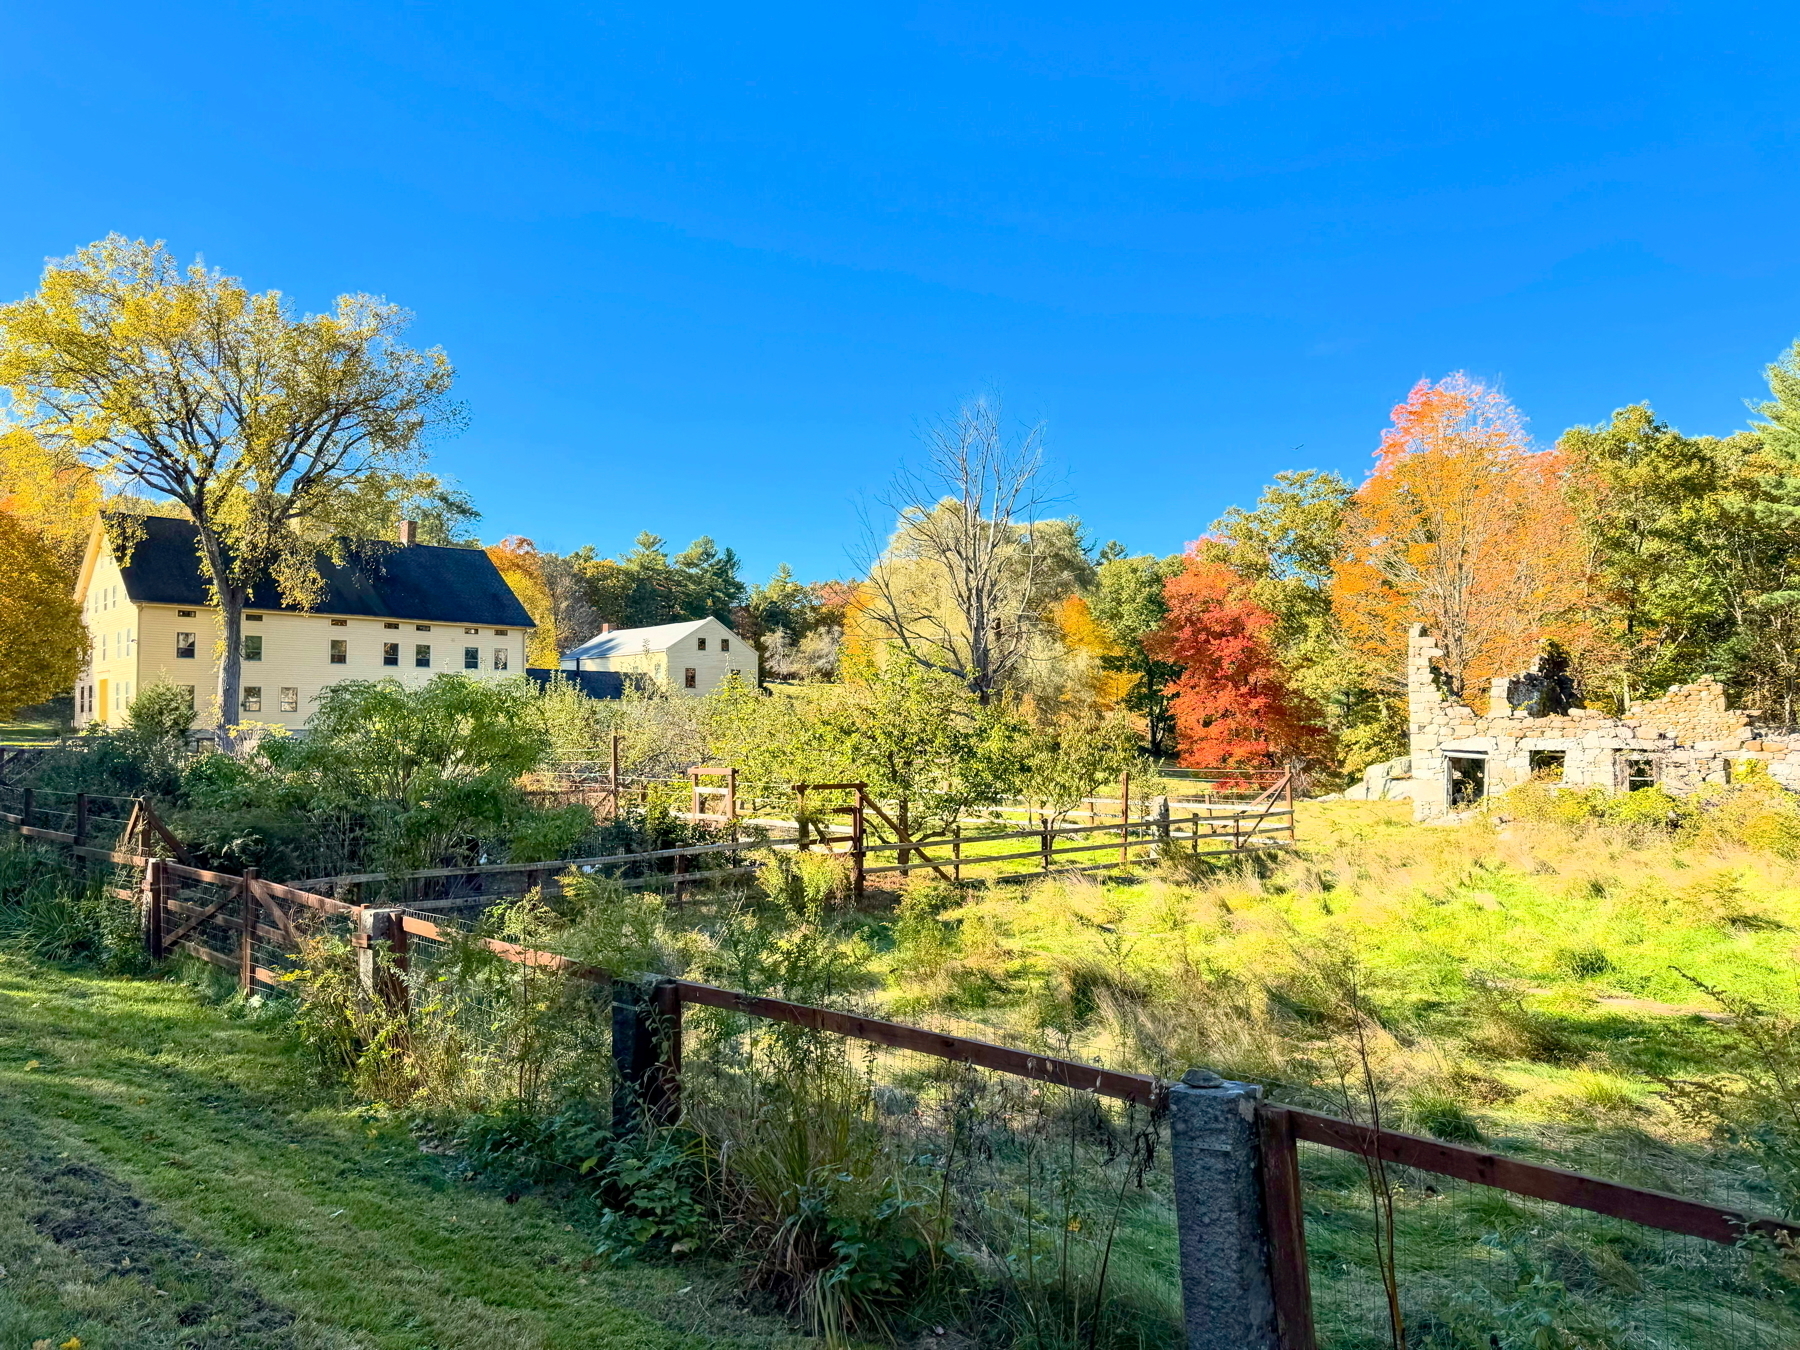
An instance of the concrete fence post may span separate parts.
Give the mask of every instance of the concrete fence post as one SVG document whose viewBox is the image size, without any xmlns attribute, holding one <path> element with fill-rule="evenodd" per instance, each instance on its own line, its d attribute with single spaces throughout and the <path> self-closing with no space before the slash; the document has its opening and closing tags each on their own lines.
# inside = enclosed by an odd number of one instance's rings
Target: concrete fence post
<svg viewBox="0 0 1800 1350">
<path fill-rule="evenodd" d="M 400 909 L 364 908 L 355 915 L 356 929 L 353 941 L 357 959 L 359 983 L 366 994 L 391 1005 L 399 1002 L 400 992 L 396 981 L 389 972 L 383 970 L 379 949 L 382 944 L 387 943 L 391 953 L 404 942 Z"/>
<path fill-rule="evenodd" d="M 1169 1093 L 1170 1137 L 1187 1350 L 1280 1350 L 1259 1171 L 1256 1110 L 1262 1094 L 1260 1086 L 1225 1080 L 1205 1070 L 1191 1070 Z"/>
</svg>

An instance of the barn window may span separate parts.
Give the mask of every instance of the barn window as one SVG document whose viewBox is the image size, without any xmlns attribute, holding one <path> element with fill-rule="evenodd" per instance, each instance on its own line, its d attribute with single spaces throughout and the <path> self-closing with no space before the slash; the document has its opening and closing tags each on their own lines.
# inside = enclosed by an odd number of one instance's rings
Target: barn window
<svg viewBox="0 0 1800 1350">
<path fill-rule="evenodd" d="M 691 689 L 697 688 L 697 670 L 694 668 L 685 668 L 684 675 L 684 687 Z"/>
<path fill-rule="evenodd" d="M 1657 781 L 1655 760 L 1649 758 L 1633 757 L 1625 760 L 1625 786 L 1628 791 L 1637 791 L 1655 786 Z"/>
<path fill-rule="evenodd" d="M 697 639 L 697 644 L 698 650 L 705 651 L 707 648 L 707 640 L 704 636 Z"/>
<path fill-rule="evenodd" d="M 176 632 L 175 654 L 178 659 L 194 659 L 196 655 L 196 634 L 189 632 Z"/>
<path fill-rule="evenodd" d="M 383 643 L 383 665 L 388 666 L 398 666 L 400 662 L 400 644 L 396 642 Z"/>
</svg>

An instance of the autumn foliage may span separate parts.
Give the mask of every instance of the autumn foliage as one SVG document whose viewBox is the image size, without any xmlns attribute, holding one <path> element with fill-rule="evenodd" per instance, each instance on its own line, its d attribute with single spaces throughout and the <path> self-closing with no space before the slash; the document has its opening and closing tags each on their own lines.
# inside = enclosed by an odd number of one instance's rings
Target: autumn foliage
<svg viewBox="0 0 1800 1350">
<path fill-rule="evenodd" d="M 1527 666 L 1545 638 L 1555 638 L 1579 656 L 1592 646 L 1592 634 L 1581 618 L 1589 571 L 1581 529 L 1562 492 L 1562 459 L 1556 451 L 1533 451 L 1519 414 L 1501 393 L 1461 373 L 1435 383 L 1421 380 L 1392 412 L 1393 423 L 1382 435 L 1374 469 L 1351 503 L 1333 581 L 1333 607 L 1345 637 L 1370 670 L 1395 681 L 1403 670 L 1406 626 L 1428 624 L 1445 654 L 1440 663 L 1458 688 L 1476 688 L 1492 676 Z"/>
<path fill-rule="evenodd" d="M 42 535 L 26 527 L 14 513 L 0 509 L 0 717 L 11 717 L 18 709 L 66 692 L 73 684 L 86 655 L 88 643 L 80 609 L 71 596 L 66 567 L 53 545 Z"/>
<path fill-rule="evenodd" d="M 1180 750 L 1179 763 L 1191 767 L 1272 767 L 1323 757 L 1329 746 L 1316 706 L 1295 688 L 1276 655 L 1273 643 L 1276 616 L 1249 598 L 1247 585 L 1224 563 L 1204 558 L 1191 549 L 1185 569 L 1164 584 L 1169 617 L 1154 641 L 1154 655 L 1185 667 L 1170 687 Z"/>
<path fill-rule="evenodd" d="M 542 557 L 533 540 L 519 536 L 509 536 L 486 550 L 487 554 L 533 620 L 537 628 L 527 643 L 526 666 L 555 669 L 560 661 L 553 600 L 545 577 Z"/>
</svg>

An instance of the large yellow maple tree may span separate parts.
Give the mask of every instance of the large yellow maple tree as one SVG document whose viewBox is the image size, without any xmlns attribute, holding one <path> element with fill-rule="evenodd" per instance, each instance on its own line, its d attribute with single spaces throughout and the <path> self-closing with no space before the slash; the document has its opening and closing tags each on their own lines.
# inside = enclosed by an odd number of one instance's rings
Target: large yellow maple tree
<svg viewBox="0 0 1800 1350">
<path fill-rule="evenodd" d="M 1333 608 L 1346 637 L 1374 676 L 1393 687 L 1403 678 L 1407 625 L 1425 623 L 1444 652 L 1439 664 L 1459 692 L 1475 697 L 1486 680 L 1527 667 L 1547 638 L 1561 642 L 1582 660 L 1597 641 L 1585 612 L 1592 568 L 1580 527 L 1564 496 L 1560 454 L 1533 449 L 1517 409 L 1497 390 L 1460 372 L 1437 382 L 1421 380 L 1394 412 L 1376 453 L 1376 465 L 1351 502 L 1333 581 Z"/>
</svg>

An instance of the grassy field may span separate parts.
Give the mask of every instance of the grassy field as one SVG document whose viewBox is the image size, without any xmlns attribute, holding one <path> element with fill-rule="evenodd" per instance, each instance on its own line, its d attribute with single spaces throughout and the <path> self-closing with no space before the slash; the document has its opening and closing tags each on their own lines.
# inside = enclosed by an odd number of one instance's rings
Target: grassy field
<svg viewBox="0 0 1800 1350">
<path fill-rule="evenodd" d="M 50 743 L 67 733 L 67 728 L 60 722 L 22 722 L 0 723 L 0 746 L 27 746 Z"/>
<path fill-rule="evenodd" d="M 528 1196 L 510 1198 L 459 1182 L 444 1157 L 424 1151 L 405 1127 L 315 1084 L 274 1020 L 230 1013 L 177 981 L 96 978 L 0 958 L 0 1347 L 79 1344 L 89 1350 L 168 1350 L 172 1347 L 440 1350 L 509 1347 L 770 1347 L 797 1344 L 780 1324 L 737 1310 L 721 1272 L 696 1267 L 596 1269 L 587 1216 Z"/>
<path fill-rule="evenodd" d="M 1789 1019 L 1800 1010 L 1800 872 L 1791 850 L 1603 822 L 1484 821 L 1460 827 L 1416 827 L 1404 802 L 1305 805 L 1298 855 L 1225 868 L 1173 864 L 1133 879 L 1063 878 L 914 901 L 938 926 L 903 919 L 881 942 L 879 1000 L 891 1012 L 1173 1077 L 1195 1064 L 1264 1083 L 1275 1097 L 1365 1119 L 1376 1104 L 1389 1124 L 1756 1212 L 1792 1211 L 1796 1196 L 1765 1148 L 1732 1074 L 1734 1019 L 1694 981 Z M 1800 1344 L 1800 1284 L 1761 1258 L 1397 1169 L 1394 1199 L 1401 1303 L 1414 1347 L 1718 1347 Z M 1390 1344 L 1374 1252 L 1375 1204 L 1360 1159 L 1308 1149 L 1309 1233 L 1323 1342 L 1337 1350 Z M 1146 1211 L 1140 1245 L 1173 1261 L 1172 1236 Z M 1683 1087 L 1722 1088 L 1719 1118 Z"/>
</svg>

